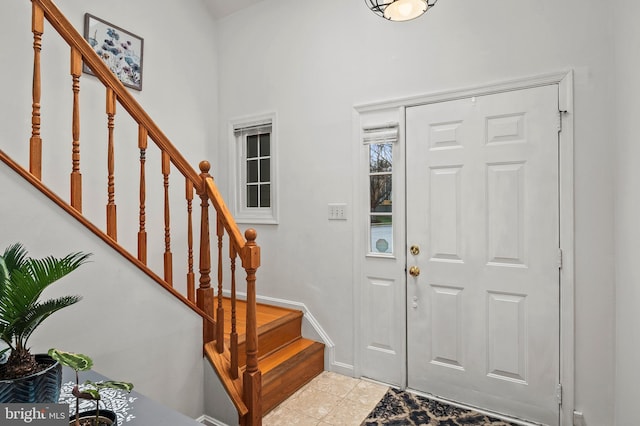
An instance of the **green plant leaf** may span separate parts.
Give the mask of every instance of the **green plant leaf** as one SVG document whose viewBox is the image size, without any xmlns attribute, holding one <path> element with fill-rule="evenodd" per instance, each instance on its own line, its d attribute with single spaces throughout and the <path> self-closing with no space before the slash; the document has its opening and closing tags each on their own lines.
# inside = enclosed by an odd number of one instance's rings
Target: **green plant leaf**
<svg viewBox="0 0 640 426">
<path fill-rule="evenodd" d="M 77 371 L 85 371 L 91 369 L 93 365 L 93 361 L 89 356 L 82 354 L 63 351 L 53 348 L 48 351 L 48 355 L 61 364 L 69 367 Z"/>
<path fill-rule="evenodd" d="M 16 332 L 22 335 L 25 343 L 38 326 L 48 317 L 59 310 L 74 304 L 81 300 L 81 296 L 74 295 L 76 296 L 65 296 L 55 299 L 50 299 L 42 303 L 37 303 L 32 306 L 31 310 L 24 315 L 15 322 L 14 325 Z"/>
<path fill-rule="evenodd" d="M 83 395 L 82 398 L 85 399 L 100 400 L 101 398 L 100 394 L 98 389 L 84 388 L 86 389 L 82 389 L 81 394 Z M 89 398 L 85 395 L 89 395 L 90 397 Z"/>
<path fill-rule="evenodd" d="M 27 348 L 27 341 L 36 328 L 51 314 L 80 300 L 80 296 L 68 296 L 41 302 L 37 301 L 44 290 L 50 285 L 73 271 L 86 262 L 91 255 L 80 252 L 71 253 L 61 258 L 50 256 L 40 259 L 34 259 L 27 256 L 27 251 L 19 242 L 8 247 L 0 258 L 0 338 L 13 349 Z"/>
<path fill-rule="evenodd" d="M 128 382 L 114 381 L 104 381 L 100 387 L 101 389 L 102 387 L 120 390 L 130 393 L 133 389 L 134 385 L 133 384 Z"/>
<path fill-rule="evenodd" d="M 4 257 L 0 257 L 0 286 L 4 287 L 9 279 L 10 279 L 10 272 L 5 259 Z"/>
<path fill-rule="evenodd" d="M 132 383 L 112 380 L 104 381 L 93 382 L 93 381 L 88 380 L 84 382 L 84 385 L 90 385 L 95 387 L 99 390 L 107 388 L 125 391 L 125 392 L 129 393 L 133 390 L 134 386 Z"/>
</svg>

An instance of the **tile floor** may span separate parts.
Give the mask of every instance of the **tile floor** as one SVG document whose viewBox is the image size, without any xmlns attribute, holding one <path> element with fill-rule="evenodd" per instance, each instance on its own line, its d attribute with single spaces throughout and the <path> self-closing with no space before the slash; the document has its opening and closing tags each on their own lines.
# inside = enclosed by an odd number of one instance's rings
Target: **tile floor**
<svg viewBox="0 0 640 426">
<path fill-rule="evenodd" d="M 388 390 L 387 386 L 360 379 L 356 379 L 331 372 L 325 371 L 299 390 L 288 399 L 275 408 L 263 418 L 263 426 L 301 425 L 306 426 L 351 426 L 359 426 Z"/>
</svg>

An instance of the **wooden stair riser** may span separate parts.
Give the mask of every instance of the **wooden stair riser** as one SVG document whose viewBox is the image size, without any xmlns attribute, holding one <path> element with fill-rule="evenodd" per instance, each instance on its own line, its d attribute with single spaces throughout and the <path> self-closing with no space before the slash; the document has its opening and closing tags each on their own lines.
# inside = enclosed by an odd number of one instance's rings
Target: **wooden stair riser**
<svg viewBox="0 0 640 426">
<path fill-rule="evenodd" d="M 324 344 L 315 342 L 302 351 L 285 360 L 279 365 L 271 370 L 264 373 L 262 379 L 262 393 L 263 397 L 262 404 L 263 415 L 267 413 L 296 392 L 300 388 L 324 371 Z"/>
<path fill-rule="evenodd" d="M 260 327 L 258 330 L 258 357 L 261 358 L 297 339 L 301 337 L 302 314 L 301 315 L 287 321 L 281 323 L 276 326 Z M 246 365 L 246 352 L 245 348 L 246 344 L 244 335 L 239 336 L 238 351 L 238 364 L 241 368 Z"/>
</svg>

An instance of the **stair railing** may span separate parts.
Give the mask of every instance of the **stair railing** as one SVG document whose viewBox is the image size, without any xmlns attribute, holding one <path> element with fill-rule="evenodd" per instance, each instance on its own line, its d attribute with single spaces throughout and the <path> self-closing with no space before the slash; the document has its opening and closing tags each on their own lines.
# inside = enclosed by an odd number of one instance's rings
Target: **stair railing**
<svg viewBox="0 0 640 426">
<path fill-rule="evenodd" d="M 250 228 L 242 235 L 209 173 L 210 165 L 205 161 L 200 163 L 200 173 L 195 171 L 135 99 L 55 5 L 51 0 L 31 0 L 34 61 L 32 95 L 32 111 L 29 166 L 29 174 L 0 151 L 0 158 L 42 190 L 47 195 L 77 218 L 103 239 L 203 318 L 203 342 L 216 341 L 216 351 L 221 354 L 229 350 L 230 368 L 226 371 L 217 371 L 234 380 L 239 378 L 238 355 L 238 334 L 236 324 L 236 258 L 240 259 L 246 274 L 247 311 L 246 316 L 246 365 L 242 379 L 242 400 L 246 406 L 241 411 L 248 413 L 239 420 L 246 425 L 261 425 L 261 373 L 258 366 L 256 311 L 256 272 L 260 264 L 260 248 L 256 243 L 256 231 Z M 70 199 L 68 204 L 42 184 L 41 91 L 41 56 L 45 18 L 71 48 L 70 61 L 73 94 Z M 83 61 L 106 88 L 107 142 L 107 196 L 105 229 L 101 229 L 82 216 L 82 175 L 80 171 L 80 81 Z M 117 104 L 123 107 L 138 126 L 139 172 L 139 198 L 137 244 L 137 252 L 135 256 L 118 244 L 118 221 L 115 197 L 115 117 Z M 148 254 L 146 221 L 148 213 L 146 203 L 147 187 L 146 160 L 149 138 L 161 152 L 164 204 L 164 245 L 162 278 L 148 267 Z M 173 167 L 185 178 L 187 255 L 186 296 L 174 289 L 173 254 L 171 250 L 170 174 Z M 223 239 L 226 232 L 229 242 L 229 255 L 231 296 L 230 331 L 226 346 L 223 288 L 224 280 Z M 193 206 L 194 194 L 200 197 L 199 287 L 195 288 L 193 229 Z M 216 212 L 217 267 L 217 297 L 211 284 L 210 203 Z"/>
</svg>

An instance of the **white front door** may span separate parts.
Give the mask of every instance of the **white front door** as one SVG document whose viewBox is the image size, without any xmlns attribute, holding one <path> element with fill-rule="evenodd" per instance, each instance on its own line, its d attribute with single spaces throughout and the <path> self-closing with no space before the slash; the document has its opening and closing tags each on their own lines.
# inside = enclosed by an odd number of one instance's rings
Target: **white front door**
<svg viewBox="0 0 640 426">
<path fill-rule="evenodd" d="M 407 240 L 407 335 L 408 387 L 414 389 L 481 408 L 556 426 L 559 420 L 557 389 L 559 381 L 559 237 L 558 86 L 550 85 L 541 87 L 411 107 L 406 110 Z"/>
</svg>

